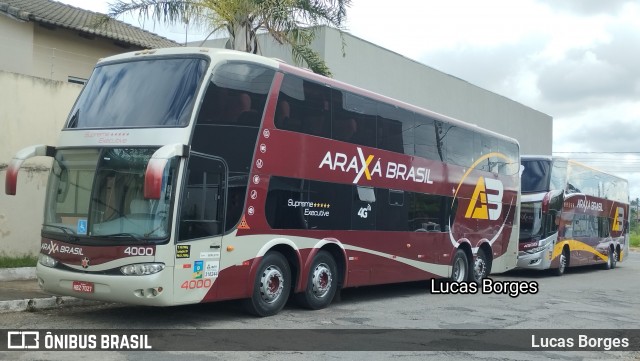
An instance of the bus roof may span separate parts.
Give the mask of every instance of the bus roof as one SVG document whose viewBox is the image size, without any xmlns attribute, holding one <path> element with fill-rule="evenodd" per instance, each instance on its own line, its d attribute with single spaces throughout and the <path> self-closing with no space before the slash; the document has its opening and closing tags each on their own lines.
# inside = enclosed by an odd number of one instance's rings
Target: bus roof
<svg viewBox="0 0 640 361">
<path fill-rule="evenodd" d="M 259 55 L 228 49 L 200 47 L 171 47 L 137 51 L 124 53 L 100 59 L 96 66 L 104 63 L 121 61 L 146 56 L 194 55 L 199 54 L 212 58 L 231 60 L 237 60 L 258 63 L 287 73 L 291 73 L 314 81 L 369 97 L 377 100 L 440 120 L 459 127 L 465 128 L 513 143 L 519 147 L 519 142 L 515 139 L 488 129 L 482 128 L 475 124 L 466 122 L 380 94 L 337 80 L 314 73 L 311 70 L 297 67 L 287 64 L 280 59 L 270 58 Z"/>
</svg>

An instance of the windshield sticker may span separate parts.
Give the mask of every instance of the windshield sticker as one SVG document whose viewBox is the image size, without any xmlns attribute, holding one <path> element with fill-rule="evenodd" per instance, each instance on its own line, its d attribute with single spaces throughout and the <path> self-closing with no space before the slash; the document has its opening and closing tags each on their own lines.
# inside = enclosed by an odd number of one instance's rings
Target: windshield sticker
<svg viewBox="0 0 640 361">
<path fill-rule="evenodd" d="M 87 233 L 87 220 L 85 219 L 80 219 L 78 220 L 77 229 L 77 234 L 86 235 Z"/>
</svg>

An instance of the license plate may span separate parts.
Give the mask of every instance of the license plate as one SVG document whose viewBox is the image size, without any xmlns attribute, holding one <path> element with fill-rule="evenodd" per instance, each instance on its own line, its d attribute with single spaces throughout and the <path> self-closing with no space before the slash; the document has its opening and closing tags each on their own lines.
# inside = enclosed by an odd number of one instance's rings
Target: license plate
<svg viewBox="0 0 640 361">
<path fill-rule="evenodd" d="M 94 283 L 90 282 L 80 281 L 73 281 L 72 286 L 73 291 L 83 293 L 93 293 L 94 291 Z"/>
</svg>

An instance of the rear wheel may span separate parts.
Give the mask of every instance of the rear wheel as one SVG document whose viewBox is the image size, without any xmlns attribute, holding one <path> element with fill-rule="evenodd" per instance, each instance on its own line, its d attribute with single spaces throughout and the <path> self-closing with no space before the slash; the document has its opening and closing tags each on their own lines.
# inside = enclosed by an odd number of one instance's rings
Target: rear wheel
<svg viewBox="0 0 640 361">
<path fill-rule="evenodd" d="M 605 269 L 613 269 L 616 267 L 617 261 L 617 253 L 613 247 L 611 247 L 609 251 L 607 262 L 605 265 Z"/>
<path fill-rule="evenodd" d="M 567 248 L 564 248 L 560 256 L 559 262 L 559 266 L 554 272 L 556 276 L 560 276 L 564 274 L 569 261 L 569 252 Z"/>
<path fill-rule="evenodd" d="M 245 306 L 248 312 L 261 317 L 270 316 L 278 313 L 284 306 L 288 299 L 291 288 L 291 273 L 289 265 L 283 255 L 277 252 L 268 252 L 262 259 L 259 266 L 254 283 L 254 290 L 251 298 L 245 300 Z"/>
<path fill-rule="evenodd" d="M 472 272 L 472 278 L 471 280 L 477 283 L 481 283 L 482 279 L 486 277 L 489 271 L 489 267 L 488 258 L 485 251 L 481 249 L 479 249 L 475 260 Z"/>
<path fill-rule="evenodd" d="M 457 249 L 453 259 L 452 269 L 451 280 L 455 282 L 462 282 L 468 280 L 469 270 L 469 265 L 467 256 L 465 252 L 461 249 Z"/>
<path fill-rule="evenodd" d="M 337 290 L 337 279 L 338 281 L 337 266 L 335 260 L 327 251 L 321 250 L 315 255 L 308 277 L 307 286 L 304 292 L 296 295 L 297 300 L 303 307 L 311 309 L 321 309 L 327 307 L 332 301 Z"/>
</svg>

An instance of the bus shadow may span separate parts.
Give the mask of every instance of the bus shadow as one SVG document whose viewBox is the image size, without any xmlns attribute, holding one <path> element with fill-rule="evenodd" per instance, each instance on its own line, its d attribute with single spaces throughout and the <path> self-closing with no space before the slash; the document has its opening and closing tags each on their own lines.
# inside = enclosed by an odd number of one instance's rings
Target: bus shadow
<svg viewBox="0 0 640 361">
<path fill-rule="evenodd" d="M 64 317 L 75 317 L 81 319 L 96 328 L 112 328 L 117 325 L 127 329 L 187 328 L 210 327 L 212 322 L 246 323 L 250 319 L 257 319 L 245 310 L 241 300 L 223 301 L 188 305 L 161 307 L 136 306 L 114 303 L 106 303 L 89 306 L 60 308 L 53 310 L 41 311 L 50 314 L 54 313 Z M 424 281 L 361 287 L 344 289 L 337 293 L 330 307 L 340 304 L 364 303 L 373 301 L 429 294 L 429 284 Z M 283 312 L 309 311 L 301 307 L 292 296 L 288 301 Z"/>
<path fill-rule="evenodd" d="M 604 271 L 603 265 L 599 264 L 600 265 L 591 265 L 567 268 L 562 276 L 556 276 L 553 269 L 543 270 L 515 269 L 504 273 L 493 275 L 490 277 L 498 279 L 504 277 L 519 278 L 527 278 L 532 279 L 551 278 L 560 277 L 573 275 L 590 274 L 594 272 Z"/>
<path fill-rule="evenodd" d="M 349 288 L 341 290 L 339 295 L 334 299 L 333 303 L 356 303 L 401 297 L 411 297 L 417 295 L 429 294 L 430 287 L 428 281 L 417 281 L 413 282 L 410 282 L 394 284 L 390 284 Z"/>
</svg>

